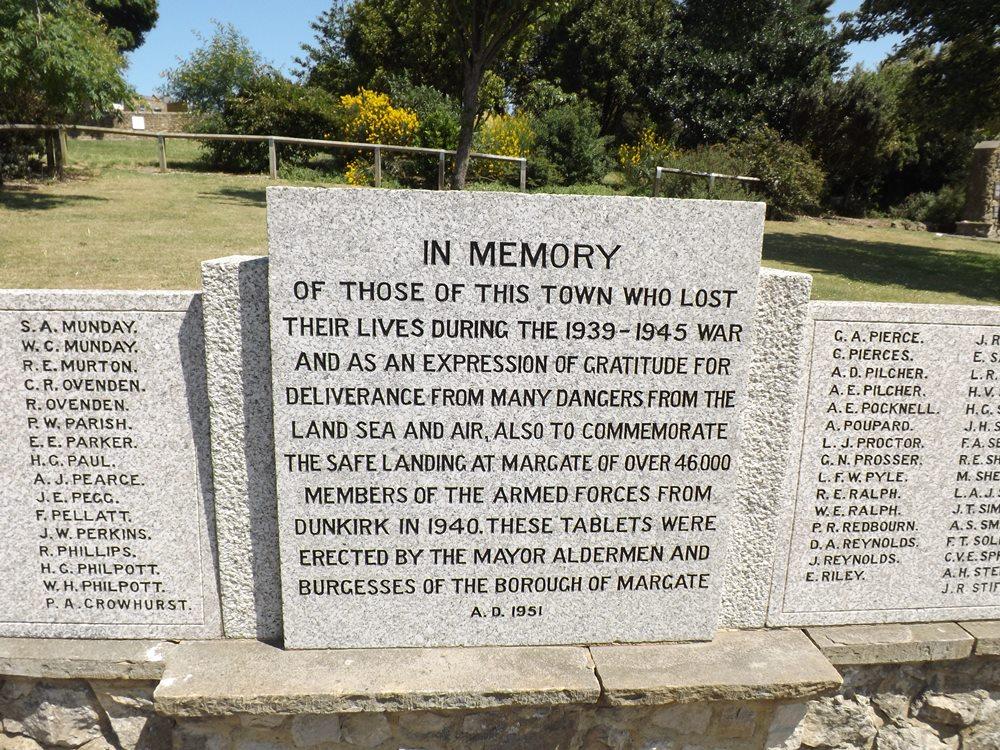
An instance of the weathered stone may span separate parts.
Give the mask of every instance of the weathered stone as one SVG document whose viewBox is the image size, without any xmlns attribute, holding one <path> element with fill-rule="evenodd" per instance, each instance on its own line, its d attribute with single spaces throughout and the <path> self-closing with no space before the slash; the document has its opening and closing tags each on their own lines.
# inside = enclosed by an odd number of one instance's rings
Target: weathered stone
<svg viewBox="0 0 1000 750">
<path fill-rule="evenodd" d="M 716 706 L 712 712 L 711 733 L 715 736 L 722 738 L 747 738 L 753 734 L 756 726 L 757 713 L 753 706 L 737 704 Z"/>
<path fill-rule="evenodd" d="M 156 680 L 162 675 L 165 655 L 177 644 L 165 641 L 33 638 L 0 638 L 0 674 L 45 679 L 74 679 L 79 678 L 105 680 L 127 679 L 138 680 Z"/>
<path fill-rule="evenodd" d="M 452 725 L 453 720 L 443 715 L 431 712 L 423 711 L 419 712 L 405 712 L 397 715 L 397 724 L 401 731 L 417 736 L 427 736 L 436 735 Z"/>
<path fill-rule="evenodd" d="M 82 745 L 78 750 L 116 750 L 116 746 L 102 735 L 91 740 Z"/>
<path fill-rule="evenodd" d="M 895 693 L 879 693 L 871 697 L 872 704 L 892 722 L 896 722 L 905 721 L 909 716 L 911 701 L 911 697 L 905 694 Z"/>
<path fill-rule="evenodd" d="M 0 292 L 0 327 L 19 330 L 18 337 L 0 337 L 0 419 L 6 448 L 0 456 L 0 537 L 0 571 L 33 570 L 35 575 L 0 575 L 0 635 L 22 637 L 115 638 L 208 638 L 222 635 L 215 562 L 209 421 L 200 294 L 190 292 L 6 291 Z M 81 543 L 110 543 L 88 548 L 89 557 L 80 557 L 78 545 L 39 546 L 41 533 L 54 540 L 58 531 Z M 42 481 L 50 493 L 39 516 L 27 498 L 37 497 Z M 44 466 L 32 466 L 32 459 L 45 441 Z M 77 571 L 77 563 L 85 559 L 103 567 Z M 138 606 L 113 606 L 119 595 Z M 80 529 L 109 536 L 75 537 Z M 25 417 L 25 399 L 38 402 Z M 46 585 L 58 586 L 59 596 L 53 598 Z M 52 579 L 37 575 L 50 565 Z M 77 494 L 76 505 L 61 505 Z M 108 587 L 87 590 L 90 583 Z"/>
<path fill-rule="evenodd" d="M 810 703 L 805 716 L 797 729 L 797 738 L 803 746 L 813 748 L 837 748 L 842 747 L 871 749 L 875 737 L 883 723 L 869 706 L 845 699 L 839 695 L 832 698 L 824 698 Z"/>
<path fill-rule="evenodd" d="M 268 740 L 255 737 L 237 737 L 233 742 L 233 746 L 234 750 L 287 750 L 289 749 L 278 740 Z"/>
<path fill-rule="evenodd" d="M 341 737 L 340 718 L 336 715 L 307 715 L 293 717 L 291 724 L 291 732 L 294 743 L 297 747 L 304 748 L 340 741 Z"/>
<path fill-rule="evenodd" d="M 852 625 L 829 627 L 814 627 L 805 629 L 809 636 L 833 664 L 848 665 L 937 661 L 966 658 L 971 654 L 974 642 L 970 635 L 954 623 L 922 623 L 918 624 L 898 624 Z"/>
<path fill-rule="evenodd" d="M 100 727 L 100 713 L 88 687 L 84 684 L 69 686 L 58 686 L 38 682 L 28 694 L 15 703 L 0 706 L 0 711 L 21 723 L 21 731 L 44 745 L 64 747 L 78 747 L 88 741 L 102 735 Z"/>
<path fill-rule="evenodd" d="M 803 633 L 797 630 L 772 630 L 768 631 L 720 631 L 715 640 L 708 643 L 687 643 L 609 646 L 591 647 L 596 669 L 604 687 L 604 699 L 612 705 L 631 705 L 710 700 L 768 700 L 816 695 L 833 690 L 842 683 L 840 675 Z"/>
<path fill-rule="evenodd" d="M 170 716 L 209 716 L 235 713 L 320 714 L 361 711 L 390 711 L 595 702 L 601 692 L 586 649 L 569 647 L 537 647 L 307 651 L 284 651 L 256 641 L 183 642 L 169 657 L 164 677 L 154 693 L 158 712 Z"/>
<path fill-rule="evenodd" d="M 656 726 L 669 729 L 682 734 L 702 734 L 707 730 L 712 717 L 712 709 L 709 703 L 694 703 L 688 704 L 670 705 L 654 710 L 650 717 L 650 722 Z"/>
<path fill-rule="evenodd" d="M 990 359 L 1000 320 L 1000 308 L 977 308 L 952 305 L 814 302 L 810 306 L 812 329 L 806 395 L 795 423 L 802 425 L 800 456 L 791 470 L 795 498 L 782 511 L 768 624 L 816 626 L 1000 617 L 1000 573 L 982 567 L 975 586 L 960 581 L 967 569 L 964 560 L 953 558 L 955 528 L 988 528 L 1000 522 L 1000 505 L 972 501 L 989 496 L 994 483 L 988 471 L 956 471 L 954 454 L 960 450 L 965 467 L 987 466 L 991 457 L 986 416 L 991 410 L 969 412 L 973 399 L 987 397 L 979 388 L 993 375 Z M 868 548 L 876 531 L 893 547 Z M 953 524 L 924 522 L 946 513 Z M 942 495 L 957 500 L 945 510 L 937 498 Z"/>
<path fill-rule="evenodd" d="M 768 730 L 768 734 L 765 741 L 765 750 L 797 750 L 801 745 L 800 739 L 802 722 L 808 710 L 809 704 L 803 703 L 785 703 L 775 707 Z"/>
<path fill-rule="evenodd" d="M 178 723 L 173 732 L 173 750 L 227 750 L 231 749 L 230 735 L 232 731 L 232 725 L 213 726 L 209 727 L 186 723 Z"/>
<path fill-rule="evenodd" d="M 443 513 L 420 503 L 397 503 L 393 524 L 420 521 L 409 533 L 374 534 L 365 541 L 373 553 L 398 555 L 394 570 L 410 590 L 402 596 L 314 596 L 299 584 L 315 574 L 301 555 L 309 543 L 295 525 L 357 520 L 349 504 L 301 502 L 316 478 L 284 459 L 276 465 L 285 645 L 294 648 L 478 646 L 634 642 L 711 638 L 716 628 L 723 582 L 721 546 L 729 526 L 661 523 L 658 515 L 637 523 L 632 503 L 601 502 L 601 520 L 637 544 L 721 549 L 680 566 L 675 575 L 698 577 L 699 585 L 658 587 L 661 565 L 643 555 L 628 562 L 620 587 L 586 586 L 586 580 L 609 573 L 607 565 L 577 553 L 592 541 L 576 531 L 596 519 L 589 507 L 612 487 L 657 487 L 663 470 L 644 460 L 627 469 L 624 460 L 600 471 L 602 487 L 543 487 L 529 481 L 531 492 L 557 490 L 561 502 L 521 503 L 525 469 L 500 460 L 501 454 L 531 461 L 558 443 L 558 454 L 594 454 L 596 444 L 583 420 L 623 427 L 623 408 L 638 419 L 656 420 L 669 407 L 671 428 L 632 430 L 626 440 L 636 453 L 683 453 L 705 438 L 717 454 L 734 452 L 745 396 L 764 207 L 759 203 L 453 191 L 316 189 L 268 188 L 269 269 L 275 454 L 326 455 L 330 435 L 296 428 L 330 419 L 327 397 L 363 382 L 348 368 L 299 368 L 297 356 L 329 345 L 324 321 L 351 321 L 354 354 L 383 363 L 362 378 L 375 399 L 338 401 L 335 417 L 343 422 L 396 420 L 390 450 L 381 434 L 352 434 L 351 452 L 373 456 L 372 475 L 410 496 L 430 486 L 441 492 L 471 471 L 477 474 L 475 501 L 462 501 L 462 517 L 477 524 L 477 546 L 495 549 L 509 542 L 510 533 L 488 519 L 502 501 L 516 523 L 543 521 L 545 528 L 517 530 L 518 539 L 547 556 L 477 559 L 473 564 L 419 563 L 413 555 L 441 542 L 432 525 Z M 492 466 L 389 471 L 403 452 L 438 452 L 438 437 L 405 429 L 433 413 L 452 440 L 459 434 L 469 456 L 486 452 L 498 460 Z M 623 376 L 635 393 L 709 389 L 728 394 L 725 427 L 716 430 L 718 411 L 705 397 L 695 400 L 593 398 L 600 384 L 621 383 Z M 568 573 L 551 559 L 562 552 L 575 559 L 569 583 L 545 594 L 545 605 L 524 618 L 512 610 L 526 600 L 505 582 Z M 727 505 L 736 487 L 736 461 L 708 467 L 693 460 L 684 468 L 686 489 L 712 484 L 712 495 Z M 646 336 L 638 312 L 659 303 L 681 313 L 689 335 Z M 502 350 L 505 361 L 441 367 L 436 354 L 468 354 Z M 349 580 L 385 572 L 374 557 L 343 562 L 339 571 Z M 325 472 L 323 489 L 338 493 L 357 490 L 355 470 Z M 594 325 L 593 307 L 573 297 L 601 292 L 602 338 L 573 333 Z M 584 359 L 622 365 L 621 355 L 647 363 L 622 372 L 587 370 Z M 471 576 L 465 584 L 440 586 L 436 576 Z M 573 434 L 562 435 L 554 420 L 580 421 Z M 377 321 L 368 294 L 401 289 L 377 303 Z M 419 364 L 401 374 L 392 363 L 402 356 Z M 554 363 L 566 356 L 581 364 L 558 372 Z M 676 517 L 676 502 L 663 500 L 662 513 Z M 658 365 L 684 361 L 683 372 Z M 644 291 L 629 303 L 624 289 Z M 317 400 L 297 394 L 326 393 Z M 402 405 L 392 394 L 405 389 Z M 301 293 L 314 282 L 317 294 Z M 369 337 L 368 324 L 382 330 Z"/>
<path fill-rule="evenodd" d="M 32 738 L 21 735 L 12 736 L 7 734 L 0 734 L 0 750 L 43 750 L 42 746 Z"/>
<path fill-rule="evenodd" d="M 943 694 L 929 693 L 924 696 L 917 716 L 924 721 L 959 727 L 964 727 L 972 724 L 983 709 L 985 703 L 990 702 L 989 694 L 984 690 L 977 690 L 970 693 Z"/>
<path fill-rule="evenodd" d="M 136 750 L 149 720 L 154 717 L 153 702 L 153 684 L 130 685 L 119 683 L 96 683 L 92 685 L 94 693 L 114 732 L 121 750 Z M 150 748 L 150 743 L 144 743 L 143 748 Z"/>
<path fill-rule="evenodd" d="M 240 716 L 240 722 L 242 726 L 252 728 L 275 728 L 280 726 L 285 722 L 288 717 L 281 715 L 267 715 L 254 714 L 250 715 L 244 715 Z"/>
<path fill-rule="evenodd" d="M 282 632 L 280 582 L 278 564 L 274 453 L 270 369 L 270 342 L 268 330 L 267 258 L 233 256 L 203 263 L 205 343 L 212 432 L 212 458 L 219 560 L 218 567 L 225 632 L 228 637 L 279 640 Z"/>
<path fill-rule="evenodd" d="M 878 731 L 876 750 L 950 750 L 949 745 L 942 741 L 933 729 L 925 724 L 912 720 L 904 725 L 886 725 Z"/>
<path fill-rule="evenodd" d="M 958 624 L 967 631 L 975 638 L 975 645 L 974 650 L 977 655 L 1000 655 L 1000 619 L 991 621 L 980 621 L 962 622 Z"/>
<path fill-rule="evenodd" d="M 771 568 L 776 540 L 778 515 L 788 493 L 787 472 L 795 445 L 795 408 L 804 376 L 807 351 L 808 306 L 811 286 L 811 276 L 761 268 L 754 317 L 752 356 L 749 373 L 746 410 L 743 417 L 740 452 L 742 456 L 753 456 L 753 460 L 741 460 L 738 468 L 737 489 L 730 515 L 730 537 L 725 566 L 725 579 L 720 616 L 720 628 L 756 628 L 765 626 L 771 581 L 760 572 Z"/>
<path fill-rule="evenodd" d="M 344 715 L 340 724 L 341 736 L 346 743 L 360 748 L 374 748 L 389 739 L 392 733 L 387 720 L 384 714 L 352 714 Z"/>
</svg>

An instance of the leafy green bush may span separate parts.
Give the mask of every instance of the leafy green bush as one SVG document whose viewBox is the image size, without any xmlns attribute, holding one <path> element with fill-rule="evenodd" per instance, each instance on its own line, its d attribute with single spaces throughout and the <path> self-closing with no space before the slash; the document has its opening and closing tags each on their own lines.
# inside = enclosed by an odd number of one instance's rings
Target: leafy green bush
<svg viewBox="0 0 1000 750">
<path fill-rule="evenodd" d="M 707 177 L 695 175 L 684 175 L 665 172 L 661 176 L 660 195 L 666 197 L 711 199 L 720 200 L 763 200 L 751 184 L 727 179 L 715 179 L 710 190 Z M 742 165 L 726 145 L 714 144 L 674 153 L 656 166 L 661 166 L 699 172 L 736 175 L 742 173 Z"/>
<path fill-rule="evenodd" d="M 569 184 L 593 182 L 602 178 L 609 167 L 607 148 L 609 138 L 600 135 L 600 124 L 596 110 L 592 105 L 573 96 L 564 102 L 535 113 L 532 119 L 532 126 L 536 136 L 534 158 L 543 159 L 552 165 L 554 172 L 548 181 Z"/>
<path fill-rule="evenodd" d="M 393 76 L 387 80 L 388 93 L 394 105 L 415 112 L 418 118 L 418 126 L 414 145 L 431 148 L 456 149 L 460 127 L 459 120 L 460 108 L 457 101 L 431 86 L 412 84 L 407 77 Z"/>
<path fill-rule="evenodd" d="M 294 84 L 276 73 L 254 78 L 235 95 L 226 98 L 220 111 L 203 119 L 199 127 L 201 132 L 229 133 L 253 135 L 277 135 L 303 138 L 328 139 L 341 130 L 343 112 L 335 98 L 322 89 Z M 213 140 L 206 143 L 210 163 L 215 167 L 232 171 L 262 172 L 268 169 L 268 143 Z M 317 151 L 313 147 L 278 144 L 279 158 L 281 163 L 304 164 Z"/>
<path fill-rule="evenodd" d="M 729 150 L 742 174 L 759 178 L 761 182 L 757 188 L 766 197 L 769 218 L 788 218 L 817 211 L 819 206 L 825 178 L 824 171 L 804 147 L 782 139 L 774 129 L 763 126 L 756 129 L 744 140 L 730 145 Z"/>
<path fill-rule="evenodd" d="M 961 219 L 965 198 L 964 190 L 957 186 L 945 186 L 936 193 L 922 192 L 911 194 L 902 204 L 890 209 L 890 215 L 924 223 L 937 231 L 953 231 L 957 222 Z"/>
</svg>

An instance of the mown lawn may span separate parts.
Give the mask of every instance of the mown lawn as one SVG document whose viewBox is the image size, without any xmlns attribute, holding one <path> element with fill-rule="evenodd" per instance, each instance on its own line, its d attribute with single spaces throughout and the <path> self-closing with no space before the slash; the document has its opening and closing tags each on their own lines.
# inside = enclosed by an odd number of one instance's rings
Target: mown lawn
<svg viewBox="0 0 1000 750">
<path fill-rule="evenodd" d="M 233 175 L 208 172 L 198 160 L 199 146 L 190 142 L 167 141 L 170 173 L 158 174 L 154 139 L 122 141 L 70 141 L 71 179 L 58 183 L 7 185 L 0 193 L 0 277 L 7 288 L 198 288 L 200 261 L 229 254 L 263 254 L 266 250 L 264 191 L 268 184 L 322 184 L 311 180 L 269 180 L 265 175 Z M 764 265 L 813 274 L 815 299 L 906 301 L 970 304 L 1000 304 L 1000 243 L 807 219 L 794 222 L 767 222 L 764 244 Z"/>
</svg>

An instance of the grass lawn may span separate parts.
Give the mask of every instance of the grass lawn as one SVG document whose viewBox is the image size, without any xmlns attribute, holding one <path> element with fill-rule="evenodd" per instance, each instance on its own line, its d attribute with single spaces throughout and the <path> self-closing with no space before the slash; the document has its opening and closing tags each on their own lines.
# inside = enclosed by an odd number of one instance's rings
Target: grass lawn
<svg viewBox="0 0 1000 750">
<path fill-rule="evenodd" d="M 197 159 L 200 148 L 192 142 L 167 141 L 170 174 L 158 174 L 155 139 L 120 141 L 70 141 L 70 160 L 74 177 L 64 182 L 6 186 L 0 193 L 0 275 L 6 288 L 199 288 L 201 260 L 232 254 L 266 253 L 264 190 L 268 184 L 321 184 L 297 180 L 272 181 L 261 175 L 230 175 L 204 171 Z M 977 304 L 1000 304 L 1000 243 L 807 219 L 794 222 L 767 222 L 764 244 L 764 265 L 813 274 L 815 298 Z"/>
</svg>

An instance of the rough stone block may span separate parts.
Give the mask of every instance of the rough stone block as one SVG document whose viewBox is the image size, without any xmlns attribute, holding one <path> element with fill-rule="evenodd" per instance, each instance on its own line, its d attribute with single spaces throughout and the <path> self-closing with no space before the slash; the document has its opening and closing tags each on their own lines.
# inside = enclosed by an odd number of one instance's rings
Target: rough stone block
<svg viewBox="0 0 1000 750">
<path fill-rule="evenodd" d="M 270 364 L 270 340 L 268 331 L 267 258 L 233 256 L 203 263 L 205 342 L 211 422 L 217 534 L 219 550 L 219 572 L 224 629 L 227 637 L 278 640 L 281 636 L 281 594 L 278 561 Z"/>
<path fill-rule="evenodd" d="M 6 675 L 35 678 L 116 680 L 121 679 L 148 680 L 158 679 L 163 672 L 165 655 L 177 644 L 166 641 L 150 641 L 11 638 L 0 638 L 0 675 Z"/>
<path fill-rule="evenodd" d="M 760 272 L 753 329 L 752 355 L 749 373 L 746 408 L 744 412 L 736 495 L 733 505 L 720 618 L 721 628 L 756 628 L 765 626 L 770 586 L 768 574 L 773 562 L 779 512 L 784 503 L 782 499 L 792 490 L 788 485 L 789 466 L 794 460 L 795 404 L 801 396 L 807 355 L 808 308 L 812 279 L 809 275 L 762 268 Z"/>
<path fill-rule="evenodd" d="M 918 623 L 913 624 L 857 625 L 807 628 L 806 632 L 827 658 L 835 665 L 852 665 L 898 663 L 963 659 L 972 653 L 974 639 L 955 623 Z"/>
<path fill-rule="evenodd" d="M 837 688 L 843 682 L 838 672 L 800 630 L 755 630 L 751 631 L 720 631 L 711 643 L 691 643 L 596 646 L 591 648 L 596 670 L 604 690 L 604 699 L 612 705 L 634 705 L 712 700 L 767 700 L 788 699 L 820 694 Z"/>
<path fill-rule="evenodd" d="M 975 638 L 974 652 L 978 655 L 1000 655 L 1000 621 L 969 621 L 959 622 L 960 626 Z"/>
<path fill-rule="evenodd" d="M 511 705 L 547 705 L 595 701 L 601 692 L 586 649 L 570 647 L 519 647 L 497 648 L 283 651 L 256 641 L 233 641 L 184 642 L 170 655 L 164 675 L 155 693 L 156 711 L 169 716 L 204 716 L 241 714 L 312 714 L 459 708 L 465 709 Z"/>
</svg>

